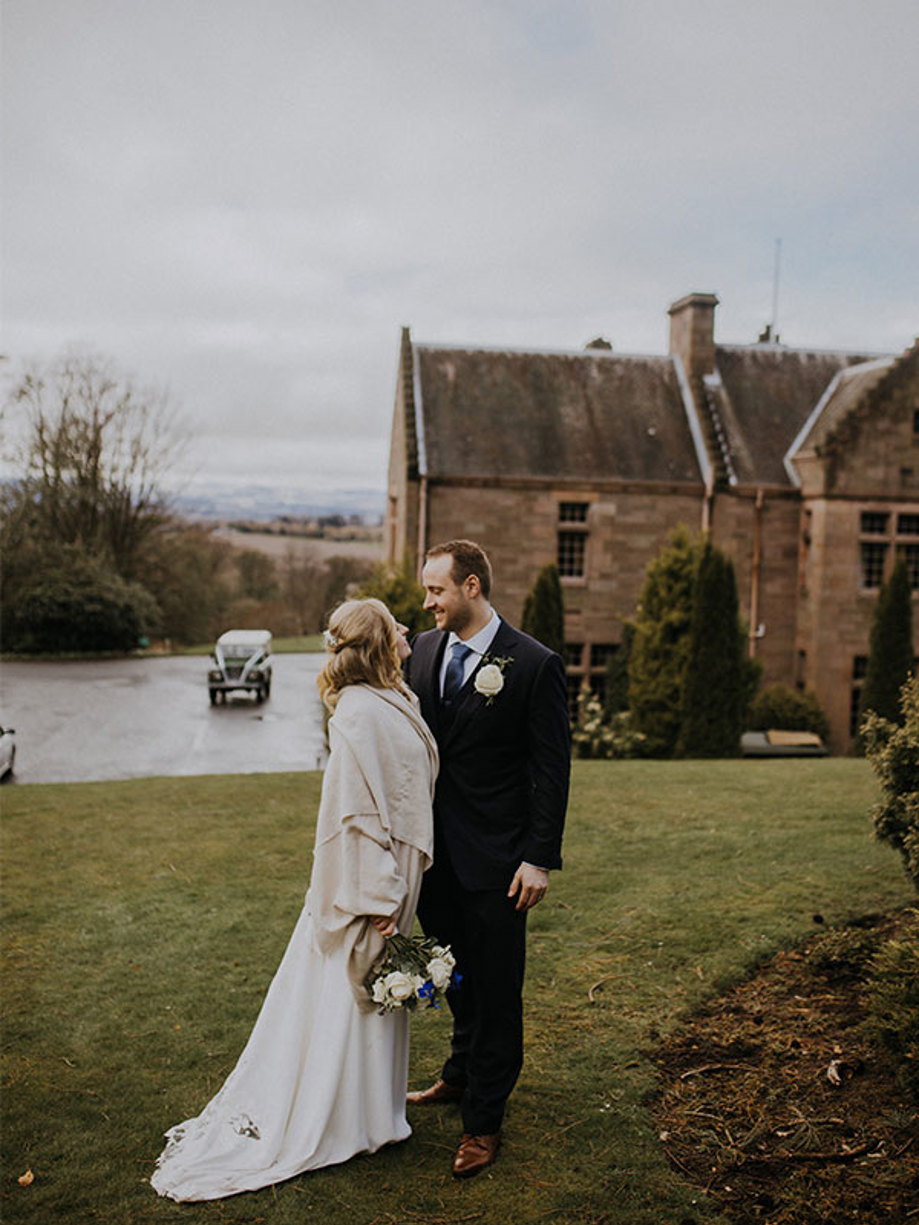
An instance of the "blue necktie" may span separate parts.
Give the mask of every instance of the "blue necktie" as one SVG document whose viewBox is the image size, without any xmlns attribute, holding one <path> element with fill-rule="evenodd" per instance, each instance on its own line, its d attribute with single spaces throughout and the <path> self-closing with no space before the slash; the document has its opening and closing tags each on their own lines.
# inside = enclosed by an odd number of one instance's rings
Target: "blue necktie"
<svg viewBox="0 0 919 1225">
<path fill-rule="evenodd" d="M 464 661 L 473 649 L 458 641 L 453 644 L 451 658 L 447 666 L 444 683 L 443 700 L 445 704 L 450 704 L 462 686 L 464 673 Z"/>
</svg>

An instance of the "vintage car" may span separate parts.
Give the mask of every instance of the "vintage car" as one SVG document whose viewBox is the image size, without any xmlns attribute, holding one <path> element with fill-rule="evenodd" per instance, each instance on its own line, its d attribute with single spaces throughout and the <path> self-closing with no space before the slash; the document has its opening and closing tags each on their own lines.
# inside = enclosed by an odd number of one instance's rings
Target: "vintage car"
<svg viewBox="0 0 919 1225">
<path fill-rule="evenodd" d="M 254 695 L 257 702 L 262 702 L 270 696 L 272 676 L 271 648 L 272 636 L 268 630 L 228 630 L 218 638 L 212 658 L 212 665 L 208 673 L 208 689 L 210 701 L 213 706 L 218 700 L 226 701 L 227 694 L 236 690 L 244 690 Z"/>
<path fill-rule="evenodd" d="M 7 780 L 12 777 L 16 752 L 15 733 L 13 728 L 0 726 L 0 779 Z"/>
</svg>

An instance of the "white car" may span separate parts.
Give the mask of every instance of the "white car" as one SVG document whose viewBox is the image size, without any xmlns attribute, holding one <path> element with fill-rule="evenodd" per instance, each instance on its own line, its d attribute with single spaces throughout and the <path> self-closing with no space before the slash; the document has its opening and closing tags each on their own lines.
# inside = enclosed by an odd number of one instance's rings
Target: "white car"
<svg viewBox="0 0 919 1225">
<path fill-rule="evenodd" d="M 219 700 L 226 701 L 227 694 L 235 690 L 243 690 L 253 694 L 259 704 L 270 696 L 272 676 L 272 659 L 271 655 L 272 635 L 268 630 L 231 630 L 222 634 L 217 641 L 208 674 L 208 685 L 210 702 L 213 706 Z"/>
<path fill-rule="evenodd" d="M 14 729 L 0 727 L 0 778 L 6 779 L 12 776 L 16 750 Z"/>
</svg>

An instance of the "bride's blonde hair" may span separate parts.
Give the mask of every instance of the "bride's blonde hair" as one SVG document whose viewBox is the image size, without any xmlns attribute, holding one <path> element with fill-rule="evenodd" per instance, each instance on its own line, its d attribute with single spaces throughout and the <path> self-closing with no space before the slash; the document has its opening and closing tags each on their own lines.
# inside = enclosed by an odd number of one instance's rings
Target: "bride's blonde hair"
<svg viewBox="0 0 919 1225">
<path fill-rule="evenodd" d="M 329 710 L 334 710 L 342 689 L 353 684 L 366 684 L 376 688 L 390 688 L 407 692 L 402 676 L 396 622 L 383 601 L 372 598 L 346 600 L 331 613 L 326 634 L 326 645 L 330 655 L 318 676 L 317 683 L 322 701 Z"/>
</svg>

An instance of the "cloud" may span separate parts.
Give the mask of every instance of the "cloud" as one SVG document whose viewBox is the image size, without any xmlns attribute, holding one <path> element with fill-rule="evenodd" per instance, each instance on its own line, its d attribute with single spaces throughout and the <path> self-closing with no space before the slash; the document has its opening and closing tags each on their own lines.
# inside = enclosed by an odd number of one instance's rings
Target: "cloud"
<svg viewBox="0 0 919 1225">
<path fill-rule="evenodd" d="M 912 2 L 843 0 L 751 6 L 714 0 L 637 5 L 603 0 L 474 2 L 463 6 L 347 0 L 164 0 L 137 6 L 110 0 L 7 0 L 4 12 L 4 350 L 14 358 L 54 353 L 72 342 L 105 352 L 142 377 L 167 384 L 205 437 L 203 479 L 222 438 L 239 439 L 246 464 L 262 462 L 268 476 L 279 461 L 264 437 L 324 439 L 297 459 L 302 480 L 383 481 L 399 326 L 408 322 L 421 340 L 572 346 L 603 332 L 621 350 L 662 351 L 666 343 L 666 306 L 690 288 L 718 291 L 720 336 L 751 341 L 771 312 L 773 240 L 783 237 L 780 323 L 790 343 L 901 349 L 916 333 L 919 173 L 913 152 L 919 111 L 911 55 L 919 29 L 919 11 Z"/>
</svg>

